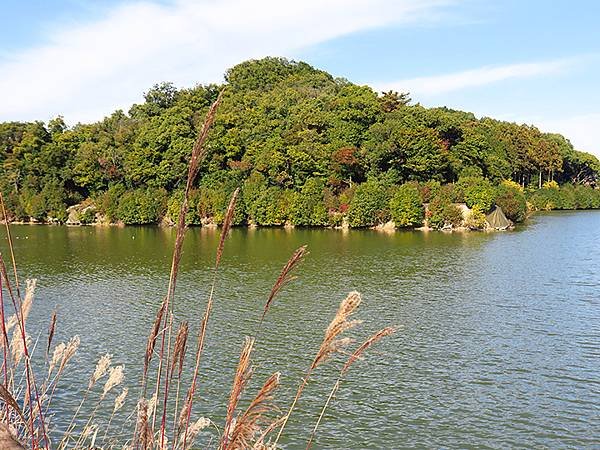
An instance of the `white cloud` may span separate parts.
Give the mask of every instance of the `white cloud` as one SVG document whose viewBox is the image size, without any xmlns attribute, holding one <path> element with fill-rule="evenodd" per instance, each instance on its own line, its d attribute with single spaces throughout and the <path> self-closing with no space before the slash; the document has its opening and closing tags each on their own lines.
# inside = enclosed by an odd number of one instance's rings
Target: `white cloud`
<svg viewBox="0 0 600 450">
<path fill-rule="evenodd" d="M 501 66 L 486 66 L 475 69 L 440 75 L 400 80 L 393 82 L 381 83 L 376 86 L 382 91 L 393 90 L 405 92 L 407 91 L 414 95 L 427 96 L 433 96 L 453 91 L 482 86 L 510 79 L 522 79 L 561 73 L 568 69 L 576 60 L 572 58 L 548 61 L 507 65 Z"/>
<path fill-rule="evenodd" d="M 576 149 L 594 154 L 600 158 L 600 113 L 592 113 L 590 114 L 580 115 L 559 119 L 532 121 L 542 130 L 548 132 L 554 132 L 562 134 L 569 139 Z"/>
<path fill-rule="evenodd" d="M 430 20 L 440 8 L 454 0 L 305 0 L 297 2 L 278 0 L 177 0 L 167 5 L 143 1 L 118 6 L 103 18 L 93 22 L 67 25 L 62 29 L 56 29 L 43 45 L 0 59 L 0 120 L 22 120 L 45 119 L 62 113 L 68 122 L 95 120 L 119 107 L 126 108 L 133 102 L 141 100 L 141 91 L 160 81 L 173 81 L 177 86 L 220 81 L 224 70 L 243 60 L 271 55 L 289 55 L 303 48 L 356 31 L 417 20 Z"/>
</svg>

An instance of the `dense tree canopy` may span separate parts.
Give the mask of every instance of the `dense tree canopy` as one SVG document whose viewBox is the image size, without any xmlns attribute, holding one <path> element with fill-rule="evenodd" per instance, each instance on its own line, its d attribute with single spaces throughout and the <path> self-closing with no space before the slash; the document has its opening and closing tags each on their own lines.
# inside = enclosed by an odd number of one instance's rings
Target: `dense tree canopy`
<svg viewBox="0 0 600 450">
<path fill-rule="evenodd" d="M 131 223 L 151 223 L 171 218 L 181 198 L 188 156 L 207 109 L 223 87 L 227 88 L 208 142 L 209 151 L 193 194 L 190 223 L 220 222 L 228 194 L 237 187 L 243 187 L 238 223 L 317 225 L 338 224 L 346 218 L 354 227 L 375 224 L 390 217 L 390 199 L 394 199 L 391 215 L 407 225 L 420 223 L 417 190 L 425 203 L 433 199 L 432 187 L 456 182 L 457 197 L 486 211 L 498 196 L 521 219 L 521 197 L 515 200 L 514 189 L 500 184 L 507 179 L 523 189 L 540 189 L 549 182 L 595 187 L 600 171 L 600 162 L 592 155 L 577 151 L 564 136 L 539 132 L 538 128 L 486 118 L 477 119 L 473 114 L 444 108 L 428 108 L 412 103 L 407 93 L 386 92 L 379 95 L 370 88 L 336 78 L 305 63 L 273 58 L 243 62 L 227 71 L 224 85 L 210 85 L 178 90 L 171 82 L 154 85 L 145 95 L 145 101 L 126 112 L 119 110 L 97 123 L 68 126 L 60 116 L 47 123 L 0 122 L 0 186 L 12 219 L 65 220 L 67 206 L 85 201 L 109 220 Z M 541 207 L 557 204 L 546 191 L 536 197 Z M 456 215 L 440 200 L 438 210 Z M 564 201 L 560 204 L 593 205 L 583 198 L 579 203 Z M 404 182 L 412 185 L 395 192 Z"/>
</svg>

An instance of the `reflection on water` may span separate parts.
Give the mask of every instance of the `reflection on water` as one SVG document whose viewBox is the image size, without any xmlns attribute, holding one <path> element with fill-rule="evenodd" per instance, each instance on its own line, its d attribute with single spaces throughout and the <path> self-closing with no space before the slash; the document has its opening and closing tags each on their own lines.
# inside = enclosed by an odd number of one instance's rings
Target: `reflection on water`
<svg viewBox="0 0 600 450">
<path fill-rule="evenodd" d="M 600 212 L 540 214 L 518 231 L 493 234 L 474 233 L 456 234 L 409 232 L 382 234 L 369 231 L 234 229 L 228 242 L 217 288 L 214 311 L 195 413 L 222 422 L 228 391 L 243 336 L 253 331 L 267 294 L 282 265 L 297 247 L 308 243 L 310 254 L 298 271 L 299 280 L 285 290 L 272 309 L 257 348 L 253 391 L 272 371 L 281 370 L 283 386 L 279 398 L 282 409 L 289 400 L 339 301 L 353 288 L 363 293 L 363 334 L 393 323 L 402 329 L 354 369 L 332 405 L 317 439 L 318 448 L 503 447 L 578 447 L 599 445 L 600 363 Z M 36 306 L 30 319 L 30 331 L 45 335 L 51 310 L 58 305 L 57 342 L 79 333 L 83 344 L 55 402 L 55 423 L 63 426 L 77 404 L 98 356 L 107 351 L 126 366 L 127 382 L 132 392 L 136 390 L 147 336 L 157 306 L 165 292 L 175 231 L 153 227 L 105 228 L 83 227 L 13 226 L 21 275 L 38 278 Z M 209 229 L 191 229 L 186 239 L 175 305 L 179 319 L 187 318 L 197 328 L 210 285 L 211 268 L 220 232 Z M 289 427 L 287 441 L 293 449 L 305 440 L 335 376 L 333 365 L 323 367 L 307 390 Z M 136 399 L 132 395 L 127 406 L 131 411 Z"/>
</svg>

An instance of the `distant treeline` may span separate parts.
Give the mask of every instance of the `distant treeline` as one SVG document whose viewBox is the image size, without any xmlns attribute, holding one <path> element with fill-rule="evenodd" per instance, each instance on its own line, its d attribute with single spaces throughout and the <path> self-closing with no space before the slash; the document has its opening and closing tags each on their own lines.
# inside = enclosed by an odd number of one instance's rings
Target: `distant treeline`
<svg viewBox="0 0 600 450">
<path fill-rule="evenodd" d="M 312 226 L 334 225 L 371 226 L 393 219 L 400 226 L 412 226 L 423 222 L 423 203 L 428 203 L 431 224 L 442 224 L 456 214 L 449 205 L 463 201 L 484 213 L 495 203 L 501 205 L 509 217 L 518 222 L 525 216 L 526 198 L 535 209 L 599 208 L 600 192 L 594 189 L 600 172 L 600 163 L 595 156 L 575 150 L 564 136 L 540 132 L 536 127 L 476 117 L 471 113 L 441 108 L 427 108 L 412 103 L 407 93 L 388 92 L 379 95 L 367 86 L 358 86 L 304 64 L 274 57 L 239 64 L 226 72 L 226 84 L 177 89 L 170 83 L 157 84 L 145 94 L 145 103 L 133 105 L 127 113 L 120 110 L 99 122 L 68 127 L 60 117 L 46 123 L 0 122 L 0 185 L 11 220 L 66 221 L 68 205 L 82 204 L 81 222 L 91 222 L 99 215 L 106 221 L 136 224 L 173 220 L 182 195 L 188 157 L 205 113 L 222 88 L 227 88 L 208 142 L 208 153 L 191 199 L 190 224 L 219 223 L 231 192 L 237 187 L 243 188 L 235 222 L 262 225 L 290 224 Z"/>
</svg>

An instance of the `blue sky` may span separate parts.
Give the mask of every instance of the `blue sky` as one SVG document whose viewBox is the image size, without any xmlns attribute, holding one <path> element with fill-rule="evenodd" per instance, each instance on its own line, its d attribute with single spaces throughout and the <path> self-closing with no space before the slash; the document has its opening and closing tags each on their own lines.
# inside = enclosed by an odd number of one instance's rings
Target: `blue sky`
<svg viewBox="0 0 600 450">
<path fill-rule="evenodd" d="M 304 60 L 335 75 L 382 90 L 410 91 L 413 100 L 428 106 L 447 106 L 507 120 L 535 124 L 543 130 L 563 132 L 578 148 L 600 155 L 600 31 L 600 2 L 591 0 L 496 0 L 305 0 L 301 2 L 278 0 L 99 0 L 2 0 L 0 10 L 0 120 L 46 120 L 61 113 L 69 123 L 96 120 L 118 108 L 125 108 L 142 98 L 142 93 L 157 81 L 173 81 L 178 87 L 221 80 L 225 69 L 245 59 L 272 55 Z"/>
</svg>

